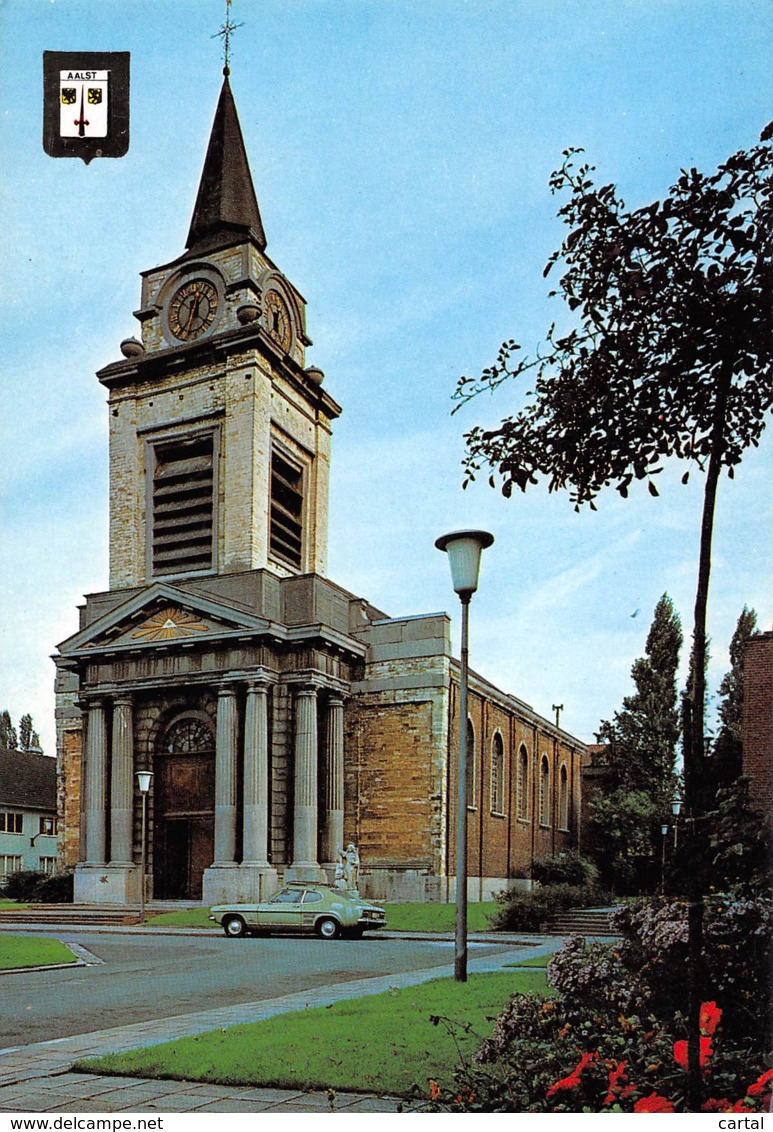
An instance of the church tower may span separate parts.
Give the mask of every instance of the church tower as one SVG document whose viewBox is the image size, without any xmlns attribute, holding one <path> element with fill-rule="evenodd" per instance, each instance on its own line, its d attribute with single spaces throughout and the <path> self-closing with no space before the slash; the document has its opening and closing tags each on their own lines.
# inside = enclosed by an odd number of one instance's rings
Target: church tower
<svg viewBox="0 0 773 1132">
<path fill-rule="evenodd" d="M 184 254 L 172 262 L 143 273 L 140 310 L 141 342 L 130 338 L 121 345 L 126 360 L 106 366 L 97 376 L 110 392 L 110 587 L 117 589 L 147 584 L 154 579 L 201 576 L 267 568 L 280 576 L 325 572 L 331 422 L 341 410 L 321 387 L 322 371 L 305 365 L 305 300 L 271 261 L 228 76 L 221 91 Z"/>
<path fill-rule="evenodd" d="M 226 68 L 184 253 L 178 259 L 144 272 L 138 317 L 142 336 L 121 342 L 122 357 L 96 375 L 109 392 L 110 464 L 110 589 L 88 597 L 80 615 L 80 631 L 59 647 L 57 687 L 58 744 L 63 803 L 65 861 L 76 864 L 76 900 L 127 903 L 139 898 L 141 843 L 138 771 L 151 771 L 148 895 L 163 899 L 258 899 L 275 889 L 278 879 L 319 880 L 331 875 L 343 842 L 343 704 L 367 648 L 352 632 L 368 620 L 362 603 L 325 579 L 331 425 L 341 409 L 322 388 L 323 372 L 306 364 L 305 299 L 266 254 L 266 239 Z"/>
</svg>

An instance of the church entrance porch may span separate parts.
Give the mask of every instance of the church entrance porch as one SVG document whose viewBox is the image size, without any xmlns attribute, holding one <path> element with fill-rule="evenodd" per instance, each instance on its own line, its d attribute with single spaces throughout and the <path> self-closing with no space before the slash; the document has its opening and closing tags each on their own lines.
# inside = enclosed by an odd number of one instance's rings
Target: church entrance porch
<svg viewBox="0 0 773 1132">
<path fill-rule="evenodd" d="M 215 772 L 215 738 L 209 726 L 200 718 L 183 717 L 173 721 L 164 733 L 154 761 L 154 783 L 153 894 L 156 899 L 201 899 L 203 871 L 212 864 L 214 852 Z"/>
</svg>

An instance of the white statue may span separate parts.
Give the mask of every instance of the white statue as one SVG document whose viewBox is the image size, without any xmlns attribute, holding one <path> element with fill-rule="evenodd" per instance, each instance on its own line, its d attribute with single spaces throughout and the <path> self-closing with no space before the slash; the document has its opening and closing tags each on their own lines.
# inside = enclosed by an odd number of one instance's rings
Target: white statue
<svg viewBox="0 0 773 1132">
<path fill-rule="evenodd" d="M 357 892 L 359 873 L 360 860 L 357 848 L 350 842 L 345 851 L 341 850 L 338 855 L 339 859 L 336 865 L 334 887 Z"/>
<path fill-rule="evenodd" d="M 358 884 L 360 860 L 357 849 L 353 843 L 349 843 L 346 849 L 343 853 L 343 868 L 344 878 L 348 889 L 356 892 L 358 888 Z"/>
</svg>

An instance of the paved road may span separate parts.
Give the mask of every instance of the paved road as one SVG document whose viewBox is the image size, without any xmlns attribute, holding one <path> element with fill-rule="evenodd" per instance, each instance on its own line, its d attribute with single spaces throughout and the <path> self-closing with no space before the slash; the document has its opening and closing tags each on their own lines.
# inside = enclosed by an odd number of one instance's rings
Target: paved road
<svg viewBox="0 0 773 1132">
<path fill-rule="evenodd" d="M 0 1050 L 0 1112 L 130 1113 L 149 1112 L 297 1113 L 330 1111 L 331 1101 L 325 1089 L 312 1093 L 266 1088 L 247 1088 L 85 1075 L 71 1071 L 75 1059 L 111 1051 L 128 1050 L 286 1012 L 385 991 L 393 986 L 410 986 L 453 971 L 452 943 L 380 938 L 352 945 L 352 952 L 316 941 L 281 940 L 263 941 L 231 941 L 191 936 L 177 936 L 163 954 L 180 956 L 180 946 L 190 965 L 193 954 L 207 954 L 209 943 L 229 946 L 221 966 L 241 965 L 254 982 L 254 972 L 243 958 L 252 956 L 263 971 L 263 957 L 270 954 L 278 977 L 288 978 L 287 968 L 303 961 L 306 975 L 289 974 L 296 991 L 278 998 L 261 998 L 229 1006 L 216 997 L 217 1007 L 120 1026 L 99 1031 Z M 560 940 L 532 939 L 527 947 L 512 938 L 470 945 L 470 970 L 496 970 L 532 955 L 548 953 Z M 141 951 L 132 945 L 143 942 L 141 935 L 128 936 L 123 931 L 99 938 L 83 932 L 55 932 L 109 952 L 113 943 L 116 964 L 129 984 Z M 402 1112 L 402 1103 L 393 1098 L 375 1095 L 339 1094 L 333 1099 L 337 1112 Z M 389 974 L 346 981 L 341 968 L 363 963 L 376 966 L 387 960 L 393 969 Z M 37 980 L 42 988 L 58 973 L 40 971 L 34 977 L 20 974 L 0 981 L 18 987 Z M 297 984 L 319 975 L 320 965 L 327 966 L 327 984 L 298 991 Z M 272 944 L 267 950 L 249 951 L 250 943 Z M 49 1008 L 56 1014 L 56 995 L 49 993 Z M 172 981 L 191 972 L 169 972 Z M 416 967 L 417 959 L 434 965 Z M 142 991 L 142 970 L 136 983 Z M 78 972 L 66 971 L 65 976 L 70 979 Z M 95 974 L 101 969 L 95 967 L 85 974 Z M 89 983 L 80 981 L 82 993 Z M 153 1013 L 153 1002 L 144 1011 Z M 395 962 L 395 948 L 402 958 Z M 249 949 L 233 946 L 243 942 Z"/>
<path fill-rule="evenodd" d="M 452 942 L 403 940 L 372 937 L 357 941 L 328 941 L 280 937 L 231 940 L 219 935 L 163 935 L 101 934 L 91 930 L 70 928 L 56 931 L 57 937 L 87 949 L 101 964 L 77 968 L 0 977 L 0 1016 L 3 1020 L 3 1049 L 130 1024 L 276 998 L 298 991 L 331 986 L 360 979 L 435 968 L 453 962 Z M 499 954 L 502 945 L 472 945 L 476 957 Z"/>
</svg>

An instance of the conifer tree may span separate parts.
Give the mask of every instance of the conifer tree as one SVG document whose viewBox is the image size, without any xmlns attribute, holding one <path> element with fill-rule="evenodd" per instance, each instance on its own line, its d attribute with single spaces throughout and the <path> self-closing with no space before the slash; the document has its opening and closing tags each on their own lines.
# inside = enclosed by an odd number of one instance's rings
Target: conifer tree
<svg viewBox="0 0 773 1132">
<path fill-rule="evenodd" d="M 668 595 L 664 594 L 657 603 L 645 647 L 645 655 L 634 662 L 631 672 L 636 691 L 623 699 L 622 709 L 600 727 L 599 738 L 606 746 L 601 762 L 607 769 L 607 787 L 590 805 L 592 823 L 591 834 L 601 866 L 613 882 L 625 884 L 633 879 L 633 864 L 636 857 L 651 857 L 655 855 L 660 823 L 668 819 L 676 782 L 675 763 L 679 729 L 678 693 L 676 680 L 682 637 L 681 622 Z"/>
<path fill-rule="evenodd" d="M 745 606 L 739 616 L 729 649 L 731 667 L 722 679 L 718 690 L 721 701 L 718 711 L 721 726 L 709 761 L 715 790 L 730 786 L 742 772 L 742 752 L 741 733 L 744 683 L 743 670 L 743 658 L 745 643 L 758 627 L 756 611 Z"/>
<path fill-rule="evenodd" d="M 13 725 L 10 714 L 7 709 L 0 713 L 0 745 L 5 749 L 14 750 L 18 749 L 18 738 L 16 730 Z"/>
<path fill-rule="evenodd" d="M 29 751 L 40 747 L 40 741 L 37 732 L 34 730 L 32 717 L 29 713 L 25 713 L 21 718 L 19 722 L 19 746 L 22 751 Z"/>
</svg>

